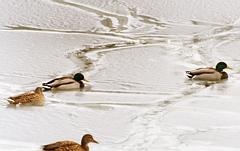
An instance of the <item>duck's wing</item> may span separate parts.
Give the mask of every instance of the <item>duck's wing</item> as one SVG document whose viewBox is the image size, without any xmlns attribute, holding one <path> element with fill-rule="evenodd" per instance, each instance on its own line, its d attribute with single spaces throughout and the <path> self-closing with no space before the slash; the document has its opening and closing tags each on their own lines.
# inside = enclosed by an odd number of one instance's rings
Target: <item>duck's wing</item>
<svg viewBox="0 0 240 151">
<path fill-rule="evenodd" d="M 65 90 L 78 89 L 82 88 L 81 85 L 82 84 L 76 81 L 72 82 L 68 82 L 59 84 L 54 86 L 53 88 L 57 89 L 58 90 Z"/>
<path fill-rule="evenodd" d="M 195 75 L 204 74 L 208 74 L 216 72 L 217 71 L 213 68 L 200 68 L 193 70 L 189 71 L 191 74 Z"/>
<path fill-rule="evenodd" d="M 20 94 L 15 96 L 9 97 L 9 99 L 14 99 L 12 100 L 16 99 L 19 99 L 26 96 L 34 94 L 34 92 L 32 91 L 30 92 L 28 92 Z"/>
<path fill-rule="evenodd" d="M 217 72 L 211 73 L 204 73 L 197 75 L 194 76 L 193 79 L 198 80 L 213 81 L 217 81 L 222 79 L 222 73 L 215 71 Z"/>
<path fill-rule="evenodd" d="M 50 81 L 42 84 L 43 86 L 54 87 L 58 85 L 66 83 L 72 82 L 76 81 L 71 77 L 60 77 L 62 78 L 57 78 Z"/>
<path fill-rule="evenodd" d="M 70 145 L 72 146 L 67 146 L 58 148 L 53 151 L 89 151 L 85 149 L 84 149 L 79 145 Z"/>
<path fill-rule="evenodd" d="M 199 68 L 194 70 L 188 71 L 186 71 L 187 76 L 190 78 L 192 78 L 197 75 L 206 74 L 212 74 L 216 72 L 217 71 L 213 68 L 209 68 L 211 67 L 207 68 Z"/>
<path fill-rule="evenodd" d="M 68 148 L 75 148 L 73 147 L 77 148 L 77 146 L 78 146 L 82 147 L 77 143 L 72 141 L 61 141 L 54 143 L 45 145 L 42 147 L 43 151 L 72 151 L 70 150 L 65 150 Z"/>
<path fill-rule="evenodd" d="M 19 94 L 21 95 L 10 97 L 8 98 L 9 102 L 9 103 L 13 104 L 17 104 L 22 103 L 22 104 L 26 103 L 30 103 L 34 100 L 38 99 L 39 97 L 39 95 L 33 92 L 28 92 L 30 93 Z"/>
</svg>

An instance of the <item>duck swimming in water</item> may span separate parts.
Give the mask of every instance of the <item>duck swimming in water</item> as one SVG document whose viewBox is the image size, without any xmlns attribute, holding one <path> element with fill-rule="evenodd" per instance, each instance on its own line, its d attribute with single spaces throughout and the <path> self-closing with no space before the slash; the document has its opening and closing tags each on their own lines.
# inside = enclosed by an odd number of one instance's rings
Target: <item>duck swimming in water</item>
<svg viewBox="0 0 240 151">
<path fill-rule="evenodd" d="M 228 74 L 222 70 L 227 69 L 231 69 L 230 66 L 229 68 L 225 62 L 219 62 L 218 64 L 217 62 L 216 68 L 206 67 L 208 68 L 200 68 L 195 70 L 187 71 L 186 72 L 187 76 L 191 79 L 197 80 L 212 81 L 217 81 L 221 80 L 226 79 L 228 78 Z"/>
<path fill-rule="evenodd" d="M 73 141 L 61 141 L 54 143 L 46 145 L 44 145 L 42 149 L 44 150 L 42 151 L 89 151 L 88 143 L 92 142 L 93 143 L 98 143 L 97 141 L 93 139 L 92 135 L 88 134 L 86 134 L 82 137 L 81 144 L 79 144 Z"/>
<path fill-rule="evenodd" d="M 87 81 L 87 82 L 89 81 L 85 80 L 84 75 L 81 73 L 76 73 L 73 77 L 71 76 L 66 76 L 58 78 L 56 78 L 48 82 L 41 84 L 43 85 L 45 90 L 65 90 L 76 89 L 80 89 L 84 88 L 85 85 L 84 85 L 83 81 Z"/>
<path fill-rule="evenodd" d="M 35 105 L 40 106 L 44 105 L 44 101 L 45 99 L 43 94 L 42 89 L 41 87 L 37 87 L 34 91 L 27 92 L 16 96 L 10 97 L 7 99 L 9 103 L 15 105 L 19 104 L 24 105 Z"/>
</svg>

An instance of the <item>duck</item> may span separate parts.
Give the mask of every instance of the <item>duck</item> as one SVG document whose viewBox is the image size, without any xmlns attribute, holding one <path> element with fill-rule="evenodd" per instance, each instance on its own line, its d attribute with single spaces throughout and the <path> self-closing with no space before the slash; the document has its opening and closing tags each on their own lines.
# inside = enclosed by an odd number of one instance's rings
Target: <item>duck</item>
<svg viewBox="0 0 240 151">
<path fill-rule="evenodd" d="M 186 73 L 188 77 L 188 78 L 196 80 L 213 81 L 217 81 L 225 79 L 228 79 L 228 74 L 224 71 L 222 70 L 227 69 L 233 69 L 231 68 L 224 62 L 218 62 L 215 68 L 209 67 L 203 68 L 199 68 L 194 70 L 188 71 L 186 71 Z"/>
<path fill-rule="evenodd" d="M 74 74 L 74 76 L 65 76 L 58 78 L 56 78 L 47 82 L 42 84 L 42 85 L 44 88 L 44 90 L 64 90 L 79 89 L 83 89 L 85 87 L 85 83 L 84 85 L 83 81 L 88 82 L 85 78 L 83 74 L 79 72 L 79 73 Z"/>
<path fill-rule="evenodd" d="M 42 147 L 42 151 L 89 151 L 89 149 L 88 144 L 91 143 L 97 143 L 97 144 L 99 143 L 95 140 L 94 139 L 92 135 L 90 134 L 86 134 L 82 137 L 81 144 L 77 143 L 73 141 L 67 141 L 69 140 L 63 141 L 59 141 L 51 144 L 43 145 Z"/>
<path fill-rule="evenodd" d="M 33 105 L 40 106 L 44 105 L 45 98 L 41 87 L 37 87 L 34 91 L 31 91 L 27 92 L 14 96 L 8 98 L 7 100 L 10 104 L 15 105 L 19 104 L 20 105 Z"/>
</svg>

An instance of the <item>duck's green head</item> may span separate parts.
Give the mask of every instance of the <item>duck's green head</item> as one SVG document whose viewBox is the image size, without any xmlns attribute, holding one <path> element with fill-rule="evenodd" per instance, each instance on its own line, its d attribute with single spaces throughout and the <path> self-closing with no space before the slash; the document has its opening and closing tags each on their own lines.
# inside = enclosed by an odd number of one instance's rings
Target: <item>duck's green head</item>
<svg viewBox="0 0 240 151">
<path fill-rule="evenodd" d="M 73 78 L 74 80 L 79 81 L 84 80 L 84 75 L 80 73 L 76 73 Z"/>
<path fill-rule="evenodd" d="M 225 62 L 219 62 L 216 66 L 216 70 L 219 72 L 221 72 L 226 68 L 231 69 L 230 66 L 229 68 Z"/>
</svg>

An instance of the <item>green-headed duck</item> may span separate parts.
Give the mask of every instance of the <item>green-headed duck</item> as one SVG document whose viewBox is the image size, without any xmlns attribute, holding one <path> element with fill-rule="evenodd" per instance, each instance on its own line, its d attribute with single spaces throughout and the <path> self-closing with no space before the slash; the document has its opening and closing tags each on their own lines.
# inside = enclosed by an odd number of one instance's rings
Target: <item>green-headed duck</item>
<svg viewBox="0 0 240 151">
<path fill-rule="evenodd" d="M 219 62 L 218 64 L 217 62 L 216 68 L 207 67 L 205 68 L 201 68 L 190 71 L 186 71 L 187 76 L 191 79 L 197 80 L 212 81 L 218 81 L 223 79 L 227 79 L 228 78 L 228 74 L 222 70 L 227 69 L 231 69 L 230 66 L 229 68 L 225 62 Z"/>
<path fill-rule="evenodd" d="M 85 80 L 84 75 L 81 73 L 77 73 L 73 76 L 65 76 L 58 78 L 56 78 L 48 82 L 41 84 L 44 86 L 45 90 L 67 90 L 76 89 L 80 89 L 84 88 L 85 85 L 84 85 L 83 81 L 87 81 L 87 82 L 89 81 Z"/>
</svg>

